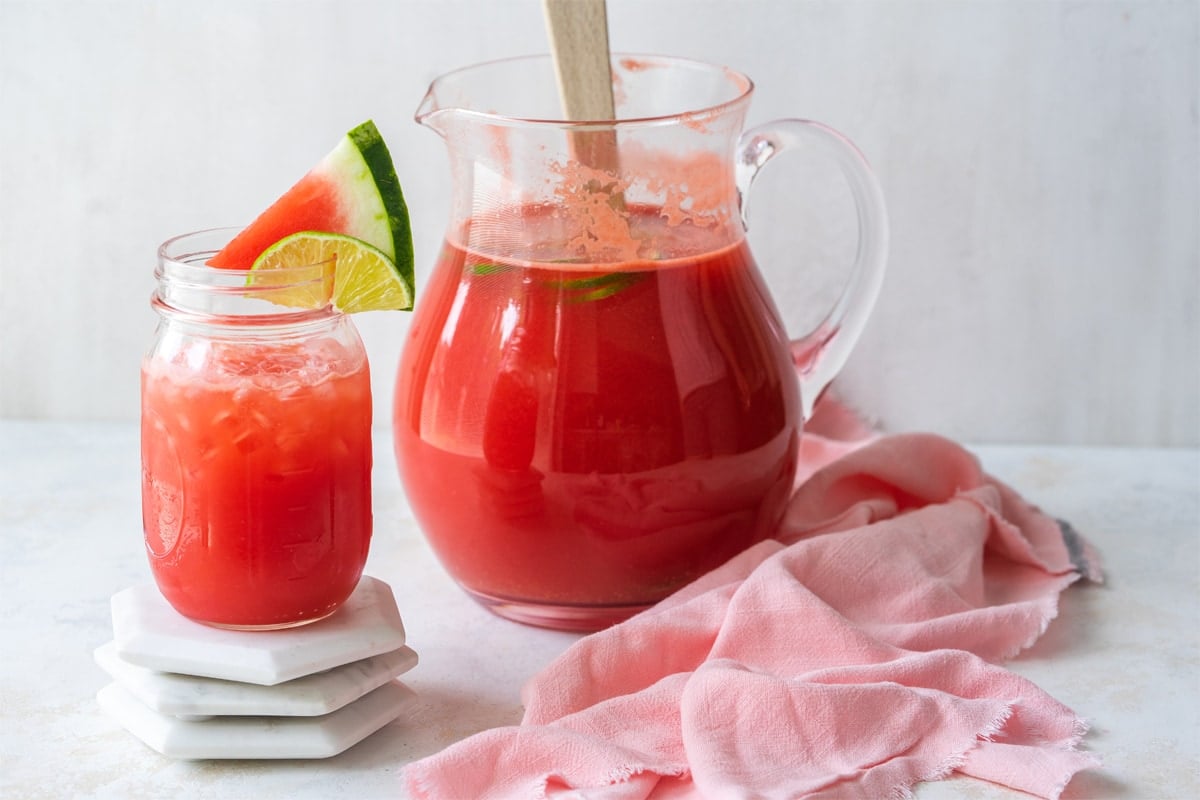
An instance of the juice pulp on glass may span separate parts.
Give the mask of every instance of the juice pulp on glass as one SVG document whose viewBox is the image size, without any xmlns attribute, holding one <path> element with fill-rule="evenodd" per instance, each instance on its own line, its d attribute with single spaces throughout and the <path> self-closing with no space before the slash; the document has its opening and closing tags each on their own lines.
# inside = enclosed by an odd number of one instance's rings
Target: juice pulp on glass
<svg viewBox="0 0 1200 800">
<path fill-rule="evenodd" d="M 236 627 L 284 626 L 328 615 L 347 599 L 360 579 L 371 536 L 371 398 L 367 359 L 332 340 L 260 347 L 243 342 L 197 341 L 168 359 L 148 359 L 142 366 L 143 519 L 149 560 L 160 591 L 178 612 L 200 621 Z"/>
<path fill-rule="evenodd" d="M 798 391 L 782 325 L 744 241 L 706 244 L 707 232 L 686 225 L 671 229 L 656 216 L 633 214 L 633 223 L 655 241 L 657 259 L 595 265 L 495 258 L 448 241 L 413 320 L 397 377 L 394 431 L 397 456 L 408 499 L 426 536 L 451 575 L 480 599 L 552 605 L 643 605 L 653 603 L 773 532 L 792 486 L 800 426 Z M 537 212 L 526 214 L 526 241 L 539 241 Z M 691 254 L 671 258 L 673 248 Z"/>
</svg>

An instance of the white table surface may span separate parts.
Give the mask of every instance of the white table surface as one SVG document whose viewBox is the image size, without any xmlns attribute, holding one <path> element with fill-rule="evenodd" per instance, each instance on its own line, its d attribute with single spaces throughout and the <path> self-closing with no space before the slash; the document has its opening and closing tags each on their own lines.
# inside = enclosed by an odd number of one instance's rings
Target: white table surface
<svg viewBox="0 0 1200 800">
<path fill-rule="evenodd" d="M 576 638 L 572 635 L 528 628 L 493 617 L 462 594 L 443 572 L 411 520 L 398 483 L 387 430 L 376 434 L 375 535 L 367 572 L 392 584 L 420 664 L 404 679 L 419 695 L 411 714 L 335 758 L 322 761 L 174 762 L 153 752 L 101 713 L 93 696 L 108 680 L 92 659 L 92 650 L 111 638 L 110 595 L 134 583 L 151 579 L 141 545 L 137 428 L 130 424 L 0 421 L 0 642 L 0 798 L 41 798 L 401 798 L 400 767 L 479 730 L 520 721 L 520 685 Z M 1105 767 L 1076 778 L 1064 798 L 1197 798 L 1200 786 L 1200 451 L 1180 450 L 988 446 L 973 448 L 986 468 L 1050 512 L 1068 519 L 1102 551 L 1108 580 L 1104 586 L 1075 585 L 1064 594 L 1059 618 L 1035 647 L 1009 664 L 1092 722 L 1086 746 L 1102 755 Z M 918 787 L 917 798 L 1015 798 L 1023 795 L 963 777 Z"/>
</svg>

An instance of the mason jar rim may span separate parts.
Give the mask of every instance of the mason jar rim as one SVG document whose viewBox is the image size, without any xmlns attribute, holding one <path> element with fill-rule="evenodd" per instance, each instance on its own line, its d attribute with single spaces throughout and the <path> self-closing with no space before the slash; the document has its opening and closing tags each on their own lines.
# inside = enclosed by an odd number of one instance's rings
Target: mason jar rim
<svg viewBox="0 0 1200 800">
<path fill-rule="evenodd" d="M 244 228 L 232 226 L 203 229 L 178 235 L 168 239 L 159 246 L 156 277 L 168 276 L 174 281 L 180 281 L 197 286 L 210 286 L 216 289 L 226 288 L 235 289 L 250 286 L 251 276 L 257 274 L 253 269 L 217 267 L 208 266 L 208 260 L 219 252 L 225 244 Z M 273 279 L 272 287 L 297 285 L 325 279 L 325 270 L 335 262 L 331 256 L 323 261 L 271 270 Z"/>
<path fill-rule="evenodd" d="M 258 281 L 265 273 L 249 269 L 236 269 L 210 266 L 207 262 L 240 231 L 242 227 L 216 227 L 181 234 L 168 239 L 159 246 L 157 263 L 154 273 L 157 284 L 151 303 L 158 312 L 185 316 L 214 323 L 241 323 L 251 319 L 257 324 L 289 324 L 308 319 L 324 318 L 336 312 L 331 303 L 334 257 L 322 261 L 270 270 L 270 283 Z M 282 293 L 307 291 L 324 300 L 319 306 L 279 304 L 271 301 L 272 295 L 279 297 Z"/>
</svg>

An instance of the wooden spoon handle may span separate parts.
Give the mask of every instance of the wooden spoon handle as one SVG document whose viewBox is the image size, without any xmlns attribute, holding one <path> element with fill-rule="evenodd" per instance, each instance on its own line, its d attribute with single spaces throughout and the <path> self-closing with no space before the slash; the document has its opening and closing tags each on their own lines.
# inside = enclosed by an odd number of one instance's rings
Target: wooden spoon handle
<svg viewBox="0 0 1200 800">
<path fill-rule="evenodd" d="M 567 119 L 578 121 L 611 120 L 614 116 L 614 107 L 605 0 L 543 0 L 543 11 L 556 68 L 560 96 Z"/>
</svg>

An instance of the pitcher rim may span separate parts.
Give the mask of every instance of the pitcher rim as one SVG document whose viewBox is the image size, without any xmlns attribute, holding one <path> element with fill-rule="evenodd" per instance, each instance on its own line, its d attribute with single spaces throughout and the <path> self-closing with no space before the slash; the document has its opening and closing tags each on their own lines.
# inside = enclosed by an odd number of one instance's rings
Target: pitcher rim
<svg viewBox="0 0 1200 800">
<path fill-rule="evenodd" d="M 730 67 L 688 57 L 639 53 L 613 52 L 610 56 L 610 63 L 615 64 L 636 60 L 663 62 L 668 65 L 698 68 L 722 74 L 731 79 L 736 91 L 735 97 L 719 103 L 672 113 L 612 119 L 574 120 L 545 117 L 518 116 L 453 106 L 436 107 L 433 100 L 436 87 L 446 79 L 471 71 L 513 62 L 526 61 L 552 60 L 550 53 L 536 53 L 504 57 L 478 62 L 453 69 L 436 76 L 430 83 L 414 115 L 414 120 L 423 126 L 429 118 L 444 112 L 460 114 L 466 117 L 503 125 L 556 127 L 573 130 L 588 129 L 609 129 L 685 123 L 696 118 L 714 118 L 748 102 L 755 89 L 754 81 L 745 74 Z"/>
</svg>

